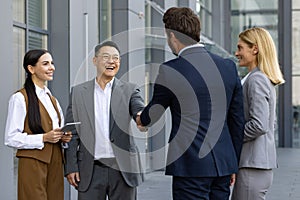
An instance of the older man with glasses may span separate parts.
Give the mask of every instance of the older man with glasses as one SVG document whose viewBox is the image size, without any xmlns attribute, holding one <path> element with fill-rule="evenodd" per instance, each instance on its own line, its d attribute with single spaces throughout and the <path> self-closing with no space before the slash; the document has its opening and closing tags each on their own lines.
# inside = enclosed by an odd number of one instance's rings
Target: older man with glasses
<svg viewBox="0 0 300 200">
<path fill-rule="evenodd" d="M 78 190 L 78 200 L 106 200 L 106 196 L 111 200 L 136 200 L 136 187 L 143 181 L 143 175 L 141 171 L 139 153 L 137 147 L 134 143 L 130 128 L 130 121 L 135 118 L 137 113 L 143 109 L 144 105 L 140 92 L 136 85 L 114 78 L 120 67 L 120 51 L 117 45 L 111 40 L 95 46 L 95 54 L 93 62 L 97 69 L 97 74 L 96 78 L 76 86 L 72 88 L 69 105 L 67 111 L 66 122 L 80 121 L 81 123 L 73 133 L 73 139 L 69 142 L 69 147 L 65 152 L 66 157 L 65 172 L 67 178 L 70 184 Z"/>
</svg>

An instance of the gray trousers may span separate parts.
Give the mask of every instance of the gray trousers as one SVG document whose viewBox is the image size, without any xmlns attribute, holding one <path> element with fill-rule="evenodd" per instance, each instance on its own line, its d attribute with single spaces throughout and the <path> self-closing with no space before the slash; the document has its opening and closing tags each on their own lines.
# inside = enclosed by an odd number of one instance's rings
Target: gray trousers
<svg viewBox="0 0 300 200">
<path fill-rule="evenodd" d="M 238 173 L 237 175 L 236 182 L 234 186 L 231 200 L 265 200 L 267 192 L 272 184 L 273 178 L 273 172 L 271 169 L 267 169 L 245 168 L 241 168 Z"/>
<path fill-rule="evenodd" d="M 117 166 L 113 167 L 109 167 L 104 165 L 97 162 L 94 166 L 93 176 L 89 187 L 87 191 L 83 192 L 78 192 L 78 200 L 106 200 L 107 198 L 110 200 L 136 200 L 137 194 L 136 187 L 132 187 L 128 186 L 123 177 L 120 171 L 116 170 Z"/>
</svg>

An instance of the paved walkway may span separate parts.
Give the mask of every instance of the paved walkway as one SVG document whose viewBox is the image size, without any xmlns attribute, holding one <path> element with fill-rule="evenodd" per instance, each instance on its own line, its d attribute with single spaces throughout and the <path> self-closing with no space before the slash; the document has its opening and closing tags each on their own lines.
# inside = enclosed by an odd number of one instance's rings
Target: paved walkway
<svg viewBox="0 0 300 200">
<path fill-rule="evenodd" d="M 268 194 L 267 199 L 270 200 L 300 200 L 300 149 L 278 148 L 277 151 L 279 168 L 274 170 L 274 180 L 271 189 Z M 165 176 L 163 171 L 156 171 L 146 175 L 146 181 L 142 185 L 138 187 L 138 200 L 171 200 L 171 176 Z"/>
</svg>

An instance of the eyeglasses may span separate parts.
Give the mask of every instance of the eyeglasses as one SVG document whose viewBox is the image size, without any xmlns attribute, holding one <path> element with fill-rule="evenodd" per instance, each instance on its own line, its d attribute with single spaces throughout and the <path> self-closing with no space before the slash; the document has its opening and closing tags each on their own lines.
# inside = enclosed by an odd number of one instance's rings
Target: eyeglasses
<svg viewBox="0 0 300 200">
<path fill-rule="evenodd" d="M 95 57 L 101 56 L 99 57 L 101 57 L 104 62 L 105 60 L 105 62 L 110 60 L 111 58 L 113 61 L 114 62 L 119 62 L 120 61 L 120 57 L 117 55 L 101 54 L 103 55 L 99 55 Z"/>
</svg>

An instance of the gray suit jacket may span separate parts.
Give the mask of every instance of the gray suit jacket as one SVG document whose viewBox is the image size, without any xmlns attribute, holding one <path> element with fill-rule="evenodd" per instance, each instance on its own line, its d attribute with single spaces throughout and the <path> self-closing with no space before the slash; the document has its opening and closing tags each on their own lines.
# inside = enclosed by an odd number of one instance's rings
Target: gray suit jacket
<svg viewBox="0 0 300 200">
<path fill-rule="evenodd" d="M 248 77 L 245 81 L 243 85 L 244 106 L 245 118 L 246 121 L 244 133 L 244 143 L 242 149 L 239 165 L 240 168 L 247 167 L 253 168 L 270 169 L 277 167 L 277 163 L 275 142 L 274 135 L 274 129 L 276 121 L 276 92 L 275 87 L 263 72 L 256 68 L 251 71 Z"/>
<path fill-rule="evenodd" d="M 143 180 L 143 176 L 140 164 L 139 152 L 133 140 L 130 127 L 130 122 L 136 115 L 139 111 L 143 109 L 144 105 L 139 89 L 134 84 L 122 81 L 115 78 L 112 89 L 110 112 L 110 139 L 117 162 L 124 179 L 129 186 L 134 187 L 140 184 Z M 83 83 L 72 88 L 69 105 L 67 109 L 66 122 L 81 121 L 80 125 L 76 127 L 76 131 L 73 131 L 73 135 L 72 139 L 69 143 L 69 148 L 65 150 L 66 163 L 65 164 L 65 173 L 66 175 L 73 172 L 79 172 L 81 181 L 79 183 L 78 190 L 83 192 L 87 190 L 92 178 L 94 163 L 95 135 L 95 116 L 94 101 L 94 92 L 95 80 L 93 80 Z"/>
</svg>

